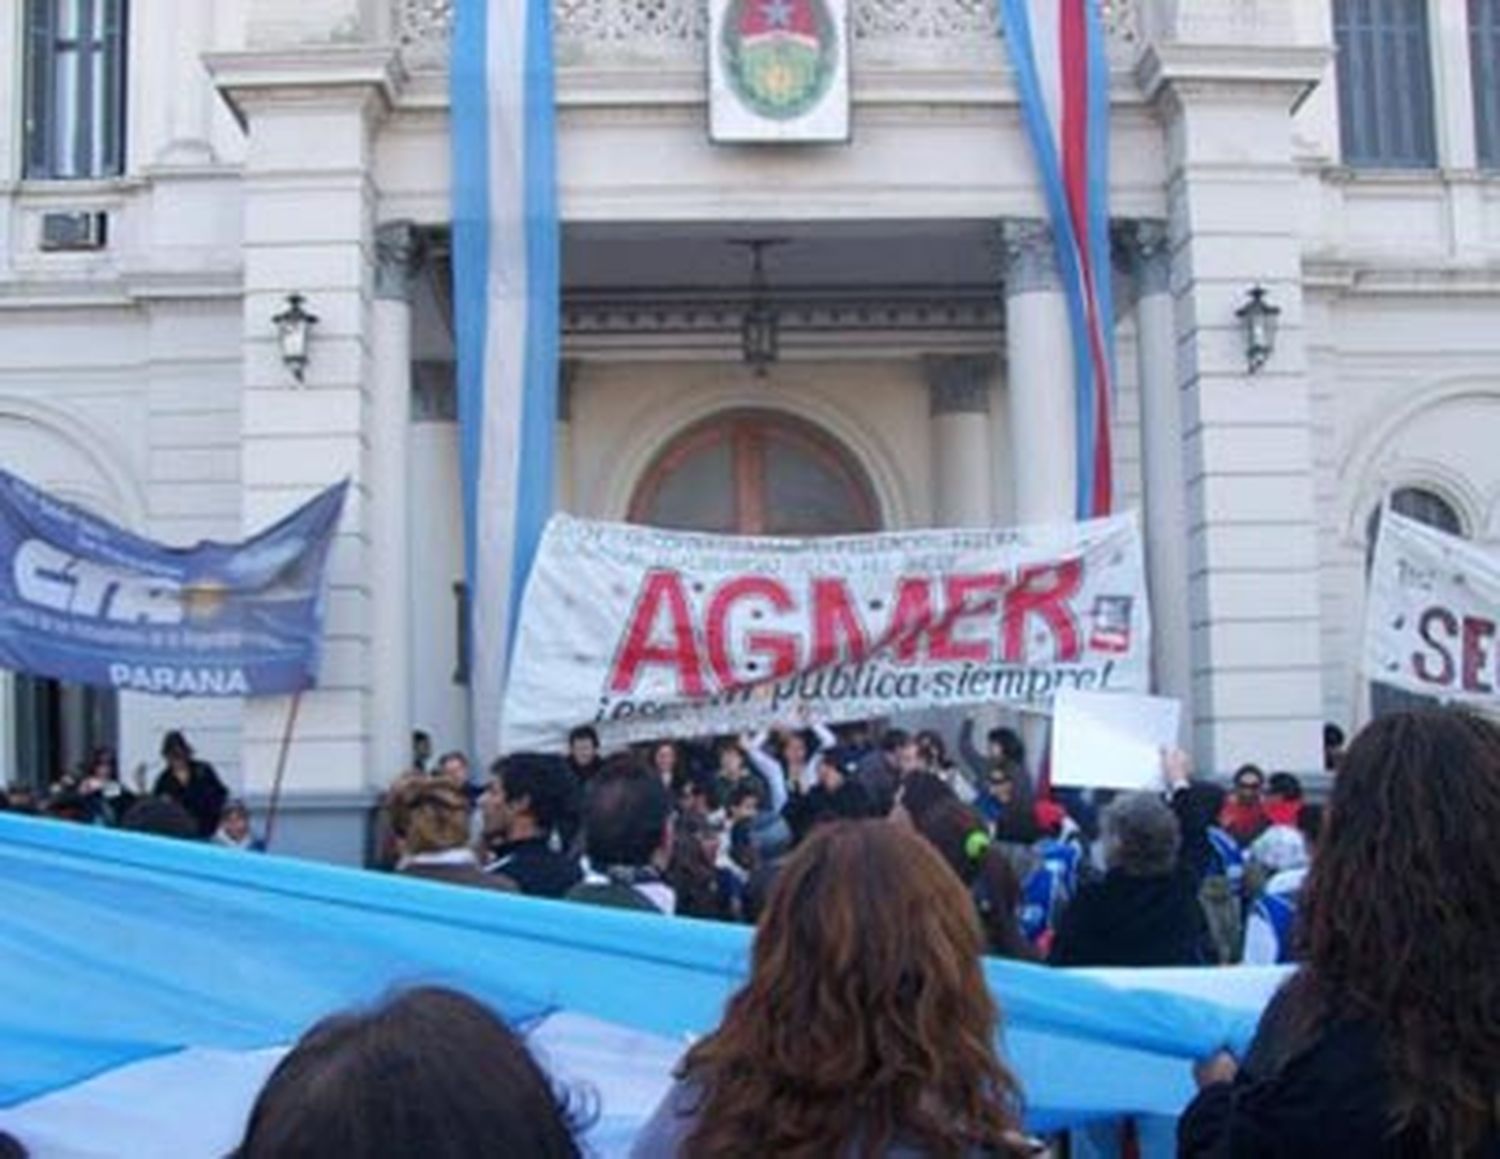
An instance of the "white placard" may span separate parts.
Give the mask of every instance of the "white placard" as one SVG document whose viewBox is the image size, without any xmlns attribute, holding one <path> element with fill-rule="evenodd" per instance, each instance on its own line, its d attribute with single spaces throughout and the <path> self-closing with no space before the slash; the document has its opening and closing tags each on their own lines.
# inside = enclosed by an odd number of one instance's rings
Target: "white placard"
<svg viewBox="0 0 1500 1159">
<path fill-rule="evenodd" d="M 1177 746 L 1182 703 L 1175 699 L 1123 693 L 1109 694 L 1062 690 L 1055 695 L 1052 734 L 1051 781 L 1056 786 L 1102 788 L 1132 791 L 1160 788 L 1162 781 L 1162 749 Z"/>
<path fill-rule="evenodd" d="M 718 142 L 844 142 L 850 135 L 849 65 L 847 0 L 710 0 L 710 33 L 708 41 L 711 139 Z"/>
</svg>

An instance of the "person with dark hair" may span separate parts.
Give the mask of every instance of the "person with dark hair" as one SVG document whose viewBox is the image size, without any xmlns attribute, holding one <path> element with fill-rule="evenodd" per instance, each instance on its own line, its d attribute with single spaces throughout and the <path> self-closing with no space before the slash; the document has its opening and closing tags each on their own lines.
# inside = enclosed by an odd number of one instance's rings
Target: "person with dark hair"
<svg viewBox="0 0 1500 1159">
<path fill-rule="evenodd" d="M 669 790 L 675 777 L 684 767 L 681 750 L 675 741 L 661 741 L 649 746 L 649 766 L 661 782 L 663 788 Z M 604 766 L 608 767 L 609 761 Z"/>
<path fill-rule="evenodd" d="M 602 770 L 604 763 L 600 753 L 600 743 L 597 731 L 591 726 L 586 725 L 573 728 L 569 733 L 567 763 L 570 770 L 583 786 L 597 773 Z"/>
<path fill-rule="evenodd" d="M 414 730 L 411 735 L 412 749 L 411 771 L 425 774 L 427 770 L 427 764 L 432 759 L 433 743 L 430 734 L 423 730 Z"/>
<path fill-rule="evenodd" d="M 73 786 L 65 784 L 60 786 L 48 797 L 43 809 L 43 815 L 52 819 L 78 824 L 89 824 L 92 820 L 91 812 L 88 802 Z"/>
<path fill-rule="evenodd" d="M 891 819 L 919 828 L 927 812 L 941 804 L 957 800 L 957 795 L 949 784 L 939 776 L 925 771 L 919 771 L 908 776 L 898 787 L 894 804 L 890 812 Z"/>
<path fill-rule="evenodd" d="M 116 828 L 139 798 L 120 781 L 117 755 L 114 749 L 107 746 L 98 746 L 92 750 L 84 767 L 78 790 L 88 807 L 89 819 L 95 824 Z"/>
<path fill-rule="evenodd" d="M 1310 853 L 1315 850 L 1320 840 L 1325 820 L 1326 811 L 1323 805 L 1310 803 L 1305 805 L 1299 816 L 1298 826 Z"/>
<path fill-rule="evenodd" d="M 582 823 L 583 798 L 587 785 L 604 767 L 598 733 L 592 726 L 584 725 L 571 729 L 568 739 L 568 755 L 558 775 L 563 788 L 556 825 L 557 833 L 564 848 L 577 853 Z"/>
<path fill-rule="evenodd" d="M 211 839 L 213 844 L 246 852 L 264 853 L 266 849 L 265 841 L 256 836 L 252 828 L 251 815 L 248 805 L 241 799 L 231 799 L 222 810 L 220 825 Z"/>
<path fill-rule="evenodd" d="M 568 900 L 603 906 L 669 914 L 675 911 L 675 896 L 661 876 L 672 856 L 671 800 L 657 770 L 649 772 L 640 768 L 631 757 L 617 757 L 607 762 L 604 770 L 593 779 L 586 794 L 584 817 L 584 838 L 587 863 L 584 880 L 566 893 Z"/>
<path fill-rule="evenodd" d="M 230 1159 L 472 1159 L 476 1156 L 506 1154 L 538 1159 L 576 1159 L 582 1153 L 576 1138 L 587 1125 L 577 1106 L 555 1088 L 519 1037 L 485 1006 L 458 991 L 426 986 L 407 991 L 367 1012 L 338 1014 L 315 1025 L 275 1067 L 252 1108 L 243 1138 Z"/>
<path fill-rule="evenodd" d="M 981 754 L 974 743 L 976 724 L 973 718 L 966 718 L 960 729 L 959 749 L 961 757 L 968 766 L 976 779 L 981 780 L 992 769 L 1001 766 L 1025 769 L 1025 747 L 1021 737 L 1015 730 L 1005 727 L 992 727 L 986 733 L 986 750 Z"/>
<path fill-rule="evenodd" d="M 713 778 L 703 773 L 683 769 L 674 778 L 672 793 L 677 813 L 681 816 L 693 816 L 704 819 L 718 811 L 720 799 L 717 785 Z M 742 785 L 753 784 L 747 780 Z"/>
<path fill-rule="evenodd" d="M 794 835 L 783 816 L 789 796 L 784 770 L 778 762 L 768 761 L 758 768 L 749 767 L 747 754 L 748 738 L 720 737 L 714 746 L 717 762 L 717 772 L 714 782 L 714 793 L 721 800 L 727 800 L 738 786 L 747 782 L 756 784 L 761 807 L 751 823 L 752 836 L 762 857 L 771 858 L 783 853 Z"/>
<path fill-rule="evenodd" d="M 0 792 L 0 811 L 23 815 L 35 815 L 38 811 L 36 796 L 31 788 L 25 785 L 13 784 L 4 787 Z"/>
<path fill-rule="evenodd" d="M 1014 845 L 1028 844 L 1042 838 L 1043 831 L 1038 821 L 1035 799 L 1030 779 L 1024 767 L 1005 762 L 988 772 L 974 805 L 991 825 L 998 840 Z"/>
<path fill-rule="evenodd" d="M 1337 772 L 1342 761 L 1346 742 L 1346 734 L 1340 726 L 1330 722 L 1323 725 L 1323 754 L 1325 771 L 1332 773 Z"/>
<path fill-rule="evenodd" d="M 675 913 L 685 917 L 722 920 L 730 915 L 729 901 L 721 887 L 718 863 L 723 834 L 723 829 L 704 814 L 680 814 L 675 818 L 671 854 L 663 876 L 675 896 Z"/>
<path fill-rule="evenodd" d="M 921 770 L 921 756 L 915 739 L 903 729 L 891 728 L 883 732 L 878 748 L 861 759 L 854 778 L 863 789 L 871 804 L 874 815 L 883 817 L 889 814 L 894 805 L 897 790 L 904 777 Z"/>
<path fill-rule="evenodd" d="M 1021 900 L 1021 883 L 1009 860 L 991 836 L 981 815 L 953 797 L 937 803 L 914 819 L 916 829 L 940 854 L 972 894 L 985 934 L 987 952 L 1003 957 L 1033 961 L 1038 955 L 1021 931 L 1017 918 Z"/>
<path fill-rule="evenodd" d="M 1264 809 L 1271 827 L 1286 826 L 1295 827 L 1304 801 L 1304 792 L 1300 779 L 1290 772 L 1280 771 L 1271 774 L 1266 783 Z"/>
<path fill-rule="evenodd" d="M 1263 795 L 1265 776 L 1262 770 L 1254 764 L 1244 764 L 1235 771 L 1232 782 L 1233 790 L 1219 815 L 1218 826 L 1229 834 L 1243 847 L 1253 842 L 1272 822 L 1266 813 Z"/>
<path fill-rule="evenodd" d="M 1019 737 L 1013 730 L 999 727 L 989 729 L 986 735 L 986 749 L 982 754 L 974 744 L 975 722 L 973 718 L 966 718 L 961 727 L 958 741 L 960 754 L 976 787 L 976 795 L 972 803 L 993 829 L 1008 812 L 1030 811 L 1032 806 L 1029 778 L 1024 774 L 1024 748 Z M 1025 800 L 1013 809 L 1012 805 L 1018 786 L 1024 780 Z"/>
<path fill-rule="evenodd" d="M 139 799 L 123 819 L 120 826 L 123 830 L 150 835 L 190 840 L 201 840 L 197 821 L 180 803 L 169 797 L 147 797 Z"/>
<path fill-rule="evenodd" d="M 396 783 L 389 795 L 391 822 L 399 855 L 395 872 L 447 884 L 505 892 L 517 892 L 517 883 L 501 873 L 483 873 L 469 841 L 469 806 L 466 794 L 445 777 L 411 777 Z"/>
<path fill-rule="evenodd" d="M 555 767 L 554 758 L 521 752 L 493 763 L 489 782 L 479 801 L 489 858 L 484 867 L 486 873 L 498 873 L 515 882 L 523 894 L 560 899 L 582 879 L 582 871 L 575 857 L 553 848 L 552 841 L 567 800 L 566 770 Z"/>
<path fill-rule="evenodd" d="M 1500 845 L 1500 727 L 1460 710 L 1391 713 L 1370 723 L 1344 755 L 1299 907 L 1305 963 L 1272 1001 L 1242 1067 L 1223 1053 L 1198 1068 L 1202 1090 L 1181 1121 L 1178 1152 L 1185 1156 L 1320 1156 L 1330 1154 L 1373 1156 L 1500 1156 L 1500 969 Z"/>
<path fill-rule="evenodd" d="M 0 1129 L 0 1159 L 28 1159 L 29 1151 L 15 1136 Z"/>
<path fill-rule="evenodd" d="M 199 837 L 206 839 L 211 837 L 218 827 L 223 806 L 228 796 L 228 791 L 211 764 L 195 758 L 194 751 L 180 730 L 172 730 L 165 734 L 161 749 L 165 765 L 156 780 L 153 789 L 153 796 L 171 798 L 180 804 L 194 819 Z"/>
<path fill-rule="evenodd" d="M 1030 1153 L 1030 1144 L 1019 1136 L 1020 1085 L 996 1053 L 997 1009 L 981 968 L 982 935 L 971 898 L 931 846 L 904 827 L 883 821 L 826 825 L 790 856 L 774 884 L 754 941 L 750 979 L 731 1000 L 720 1027 L 691 1047 L 679 1066 L 676 1082 L 634 1144 L 633 1154 L 648 1159 L 676 1156 L 1005 1155 Z"/>
<path fill-rule="evenodd" d="M 470 763 L 466 754 L 458 750 L 450 750 L 439 757 L 433 775 L 446 779 L 456 788 L 467 794 L 470 787 Z"/>
<path fill-rule="evenodd" d="M 874 816 L 874 811 L 871 800 L 864 788 L 855 778 L 858 763 L 842 749 L 824 750 L 818 769 L 818 783 L 810 790 L 791 800 L 785 807 L 785 818 L 792 831 L 794 842 L 801 842 L 817 825 L 834 820 L 855 820 Z"/>
</svg>

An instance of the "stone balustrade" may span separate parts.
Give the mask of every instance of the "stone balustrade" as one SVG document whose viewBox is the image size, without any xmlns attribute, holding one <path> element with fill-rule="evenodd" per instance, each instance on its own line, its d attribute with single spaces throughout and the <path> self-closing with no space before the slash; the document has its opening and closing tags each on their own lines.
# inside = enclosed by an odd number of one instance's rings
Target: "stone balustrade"
<svg viewBox="0 0 1500 1159">
<path fill-rule="evenodd" d="M 581 63 L 638 63 L 647 68 L 655 61 L 696 57 L 705 38 L 708 21 L 705 0 L 553 0 L 559 68 Z M 963 55 L 966 48 L 981 52 L 996 44 L 1000 0 L 850 0 L 850 30 L 856 62 L 863 53 L 885 62 L 899 63 L 903 55 L 931 58 L 935 51 Z M 393 0 L 393 25 L 411 68 L 444 68 L 454 9 L 453 0 Z M 1138 37 L 1140 0 L 1100 0 L 1113 53 L 1127 57 Z"/>
</svg>

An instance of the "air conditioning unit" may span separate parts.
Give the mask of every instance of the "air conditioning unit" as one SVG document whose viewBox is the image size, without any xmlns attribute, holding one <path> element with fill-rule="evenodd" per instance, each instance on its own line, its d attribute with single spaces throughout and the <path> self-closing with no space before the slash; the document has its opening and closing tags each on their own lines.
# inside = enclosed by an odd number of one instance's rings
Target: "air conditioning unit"
<svg viewBox="0 0 1500 1159">
<path fill-rule="evenodd" d="M 108 216 L 105 212 L 50 212 L 42 215 L 40 246 L 41 250 L 50 252 L 67 251 L 94 251 L 106 248 Z"/>
</svg>

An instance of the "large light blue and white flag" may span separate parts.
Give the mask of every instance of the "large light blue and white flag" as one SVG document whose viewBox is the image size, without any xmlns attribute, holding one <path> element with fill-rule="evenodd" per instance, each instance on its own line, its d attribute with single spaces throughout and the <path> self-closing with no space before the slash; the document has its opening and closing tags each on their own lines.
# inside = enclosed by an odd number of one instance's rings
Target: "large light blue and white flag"
<svg viewBox="0 0 1500 1159">
<path fill-rule="evenodd" d="M 586 1140 L 599 1155 L 622 1154 L 671 1082 L 671 1066 L 689 1039 L 715 1027 L 728 997 L 744 978 L 752 932 L 743 927 L 533 899 L 107 830 L 0 814 L 0 1124 L 42 1156 L 224 1155 L 236 1142 L 255 1094 L 276 1059 L 314 1020 L 408 984 L 448 984 L 472 993 L 530 1031 L 530 1043 L 557 1078 L 596 1090 L 602 1116 Z M 990 960 L 987 974 L 1004 1013 L 1003 1050 L 1023 1080 L 1029 1123 L 1039 1130 L 1132 1112 L 1176 1113 L 1192 1094 L 1191 1061 L 1224 1046 L 1244 1048 L 1266 997 L 1283 975 L 1275 970 L 1096 971 L 1089 974 Z"/>
<path fill-rule="evenodd" d="M 469 610 L 471 729 L 476 755 L 487 761 L 497 745 L 502 692 L 521 594 L 552 503 L 560 320 L 560 272 L 550 0 L 456 0 L 451 69 L 454 293 Z"/>
</svg>

